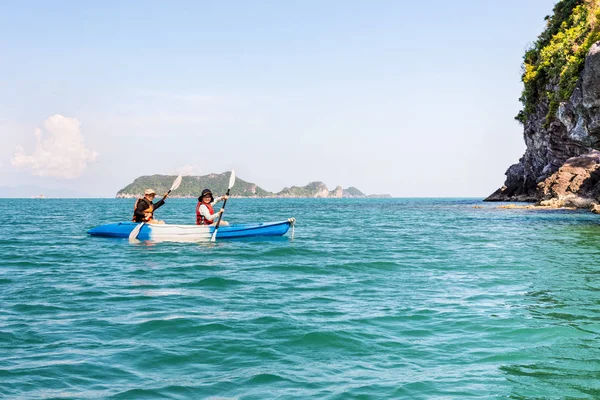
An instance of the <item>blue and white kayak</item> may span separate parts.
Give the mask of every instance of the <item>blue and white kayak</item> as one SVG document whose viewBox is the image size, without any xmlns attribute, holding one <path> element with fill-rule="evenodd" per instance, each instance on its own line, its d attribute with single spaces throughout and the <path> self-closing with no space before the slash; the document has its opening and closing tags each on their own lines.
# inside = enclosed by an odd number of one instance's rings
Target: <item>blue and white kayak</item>
<svg viewBox="0 0 600 400">
<path fill-rule="evenodd" d="M 141 241 L 146 241 L 159 242 L 163 241 L 180 242 L 195 242 L 210 241 L 215 226 L 191 225 L 161 224 L 144 224 L 136 238 Z M 226 226 L 220 226 L 217 232 L 216 239 L 227 239 L 266 236 L 283 236 L 295 222 L 295 218 L 289 218 L 288 220 L 276 222 L 243 224 L 233 224 Z M 91 229 L 86 232 L 92 236 L 119 238 L 128 238 L 130 234 L 139 223 L 129 222 L 120 222 L 102 225 Z"/>
</svg>

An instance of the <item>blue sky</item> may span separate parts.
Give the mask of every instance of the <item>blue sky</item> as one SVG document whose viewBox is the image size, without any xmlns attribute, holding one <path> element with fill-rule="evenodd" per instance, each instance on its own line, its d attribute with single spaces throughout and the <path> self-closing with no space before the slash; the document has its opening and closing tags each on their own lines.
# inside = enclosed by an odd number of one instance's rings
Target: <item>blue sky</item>
<svg viewBox="0 0 600 400">
<path fill-rule="evenodd" d="M 486 196 L 503 184 L 505 170 L 519 159 L 525 149 L 521 127 L 513 118 L 520 108 L 520 71 L 523 52 L 544 28 L 544 16 L 551 13 L 554 0 L 457 1 L 432 1 L 425 2 L 371 1 L 146 2 L 0 2 L 0 139 L 0 186 L 35 185 L 110 197 L 139 175 L 182 172 L 203 174 L 235 168 L 238 176 L 272 191 L 321 179 L 330 187 L 353 185 L 368 193 L 389 193 L 396 196 Z"/>
</svg>

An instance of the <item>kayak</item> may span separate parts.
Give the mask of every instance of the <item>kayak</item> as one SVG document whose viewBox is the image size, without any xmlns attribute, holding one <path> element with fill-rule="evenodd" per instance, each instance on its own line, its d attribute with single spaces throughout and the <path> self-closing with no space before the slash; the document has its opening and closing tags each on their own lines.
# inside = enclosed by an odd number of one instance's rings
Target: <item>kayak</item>
<svg viewBox="0 0 600 400">
<path fill-rule="evenodd" d="M 137 239 L 143 241 L 159 242 L 163 241 L 186 242 L 195 242 L 210 241 L 215 226 L 193 225 L 159 224 L 144 224 L 138 234 Z M 267 236 L 281 236 L 287 233 L 289 227 L 294 225 L 295 219 L 290 217 L 288 220 L 276 222 L 241 224 L 233 224 L 226 226 L 220 226 L 217 232 L 216 239 L 228 239 Z M 115 238 L 128 238 L 130 234 L 139 223 L 131 222 L 120 222 L 108 224 L 98 226 L 87 231 L 87 233 L 92 236 L 108 237 Z"/>
</svg>

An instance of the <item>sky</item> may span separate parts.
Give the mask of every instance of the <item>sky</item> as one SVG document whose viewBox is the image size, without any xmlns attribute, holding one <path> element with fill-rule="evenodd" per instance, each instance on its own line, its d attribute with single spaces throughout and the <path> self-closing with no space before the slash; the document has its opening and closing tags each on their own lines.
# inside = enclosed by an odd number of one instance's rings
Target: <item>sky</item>
<svg viewBox="0 0 600 400">
<path fill-rule="evenodd" d="M 323 181 L 329 188 L 355 186 L 367 194 L 386 193 L 400 197 L 485 197 L 502 185 L 506 169 L 519 160 L 525 149 L 521 126 L 513 119 L 520 109 L 522 55 L 544 28 L 544 16 L 551 13 L 555 0 L 373 1 L 338 0 L 324 1 L 102 1 L 38 1 L 0 2 L 0 187 L 29 185 L 94 197 L 111 197 L 138 176 L 153 174 L 204 174 L 235 169 L 237 176 L 275 193 L 287 186 Z"/>
</svg>

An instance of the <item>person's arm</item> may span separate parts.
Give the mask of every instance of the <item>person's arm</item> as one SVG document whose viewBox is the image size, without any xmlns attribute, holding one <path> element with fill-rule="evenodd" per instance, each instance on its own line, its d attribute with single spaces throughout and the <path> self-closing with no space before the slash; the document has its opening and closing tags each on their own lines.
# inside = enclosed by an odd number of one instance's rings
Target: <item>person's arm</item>
<svg viewBox="0 0 600 400">
<path fill-rule="evenodd" d="M 224 195 L 216 198 L 215 199 L 211 204 L 213 206 L 219 202 L 227 198 L 227 197 L 228 196 Z"/>
<path fill-rule="evenodd" d="M 153 209 L 155 210 L 162 206 L 164 203 L 165 205 L 165 200 L 168 196 L 168 192 L 166 192 L 163 197 L 162 199 L 157 202 L 153 204 Z"/>
<path fill-rule="evenodd" d="M 165 197 L 162 198 L 162 199 L 157 202 L 153 204 L 153 207 L 154 211 L 160 207 L 165 204 Z"/>
<path fill-rule="evenodd" d="M 206 205 L 202 204 L 201 206 L 200 204 L 200 213 L 206 220 L 211 221 L 211 223 L 219 216 L 219 212 L 216 213 L 211 215 Z"/>
</svg>

